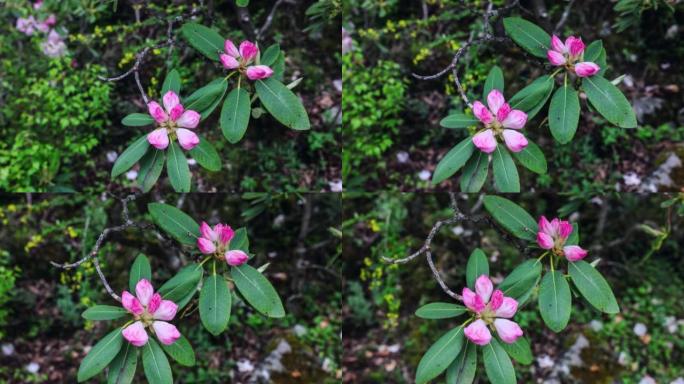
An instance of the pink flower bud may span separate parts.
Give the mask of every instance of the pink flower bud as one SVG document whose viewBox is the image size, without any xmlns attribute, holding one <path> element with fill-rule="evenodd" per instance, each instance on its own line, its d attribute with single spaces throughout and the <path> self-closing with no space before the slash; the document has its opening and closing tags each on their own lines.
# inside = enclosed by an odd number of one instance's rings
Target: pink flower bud
<svg viewBox="0 0 684 384">
<path fill-rule="evenodd" d="M 552 65 L 557 66 L 563 65 L 566 63 L 566 59 L 564 55 L 560 52 L 553 50 L 548 50 L 547 53 L 547 57 L 549 61 Z"/>
<path fill-rule="evenodd" d="M 220 56 L 220 60 L 224 68 L 229 69 L 234 69 L 239 67 L 240 65 L 237 59 L 234 57 L 227 54 L 221 54 Z"/>
<path fill-rule="evenodd" d="M 246 73 L 247 77 L 251 80 L 257 80 L 264 79 L 269 77 L 273 75 L 273 71 L 270 67 L 263 65 L 258 65 L 256 66 L 251 66 L 247 68 Z"/>
<path fill-rule="evenodd" d="M 176 129 L 176 134 L 181 147 L 185 150 L 190 150 L 199 144 L 200 140 L 198 136 L 193 132 L 187 129 L 181 128 Z"/>
<path fill-rule="evenodd" d="M 478 319 L 464 329 L 464 334 L 469 340 L 475 344 L 480 345 L 487 345 L 491 340 L 491 334 L 484 321 L 480 319 Z"/>
<path fill-rule="evenodd" d="M 574 262 L 582 259 L 586 257 L 588 253 L 587 251 L 578 246 L 574 245 L 569 245 L 571 246 L 564 246 L 563 251 L 565 256 L 570 262 Z"/>
<path fill-rule="evenodd" d="M 595 75 L 601 69 L 598 65 L 592 62 L 582 62 L 575 65 L 575 73 L 580 77 L 589 77 Z"/>
<path fill-rule="evenodd" d="M 239 266 L 245 263 L 248 259 L 248 255 L 242 251 L 240 250 L 230 250 L 232 251 L 227 251 L 225 254 L 225 258 L 227 262 L 230 266 Z"/>
<path fill-rule="evenodd" d="M 172 344 L 180 337 L 180 333 L 175 326 L 171 324 L 164 321 L 153 321 L 152 327 L 156 335 L 160 342 L 166 345 Z"/>
<path fill-rule="evenodd" d="M 494 321 L 494 325 L 500 338 L 506 343 L 514 343 L 517 339 L 523 335 L 523 331 L 518 324 L 512 321 L 504 319 L 497 319 Z"/>
<path fill-rule="evenodd" d="M 235 45 L 232 41 L 227 39 L 224 43 L 224 50 L 226 54 L 234 58 L 240 57 L 240 53 Z"/>
<path fill-rule="evenodd" d="M 492 153 L 496 149 L 497 143 L 492 130 L 490 129 L 485 130 L 485 131 L 478 133 L 472 137 L 473 144 L 479 149 L 483 152 L 488 153 Z"/>
<path fill-rule="evenodd" d="M 251 42 L 246 40 L 241 43 L 239 49 L 240 55 L 245 62 L 249 62 L 257 56 L 259 52 L 259 50 L 257 46 Z"/>
<path fill-rule="evenodd" d="M 140 347 L 146 344 L 148 340 L 148 336 L 143 324 L 139 321 L 134 322 L 134 323 L 123 329 L 122 334 L 123 337 L 132 344 L 137 347 Z"/>
</svg>

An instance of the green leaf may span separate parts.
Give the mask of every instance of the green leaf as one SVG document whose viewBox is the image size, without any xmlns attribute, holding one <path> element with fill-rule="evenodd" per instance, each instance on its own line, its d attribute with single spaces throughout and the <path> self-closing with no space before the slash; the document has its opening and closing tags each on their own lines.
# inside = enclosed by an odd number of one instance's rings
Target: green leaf
<svg viewBox="0 0 684 384">
<path fill-rule="evenodd" d="M 241 250 L 249 255 L 249 240 L 247 236 L 247 230 L 244 226 L 235 230 L 234 235 L 229 244 L 229 250 Z"/>
<path fill-rule="evenodd" d="M 500 67 L 494 65 L 489 72 L 485 82 L 483 93 L 483 100 L 487 100 L 487 97 L 493 89 L 498 89 L 503 95 L 504 89 L 504 80 L 503 73 Z"/>
<path fill-rule="evenodd" d="M 95 376 L 107 366 L 117 355 L 122 347 L 123 339 L 121 334 L 122 328 L 117 328 L 101 339 L 88 353 L 81 363 L 77 376 L 78 382 L 82 382 Z"/>
<path fill-rule="evenodd" d="M 222 275 L 213 274 L 206 278 L 200 292 L 199 301 L 199 308 L 200 318 L 205 328 L 213 335 L 217 335 L 223 332 L 227 327 L 230 315 L 231 307 L 231 294 L 227 283 Z"/>
<path fill-rule="evenodd" d="M 151 336 L 142 348 L 142 359 L 145 376 L 150 384 L 172 384 L 173 382 L 172 372 L 168 360 L 163 351 L 155 340 Z"/>
<path fill-rule="evenodd" d="M 509 17 L 503 19 L 504 28 L 508 36 L 509 36 L 521 47 L 533 55 L 545 59 L 549 48 L 551 37 L 542 28 L 524 19 L 517 17 Z"/>
<path fill-rule="evenodd" d="M 528 138 L 528 144 L 522 151 L 511 153 L 514 158 L 522 165 L 529 170 L 538 174 L 545 174 L 547 171 L 547 163 L 544 155 L 540 148 Z"/>
<path fill-rule="evenodd" d="M 206 119 L 218 105 L 224 96 L 228 86 L 227 81 L 223 78 L 219 78 L 214 80 L 205 86 L 197 90 L 184 100 L 183 101 L 184 108 L 187 110 L 193 110 L 201 114 L 201 120 Z"/>
<path fill-rule="evenodd" d="M 169 91 L 173 91 L 176 95 L 180 95 L 181 85 L 181 80 L 180 75 L 176 69 L 172 69 L 167 75 L 163 83 L 161 93 L 162 97 Z"/>
<path fill-rule="evenodd" d="M 196 160 L 199 165 L 208 170 L 214 172 L 221 170 L 222 163 L 219 154 L 211 143 L 200 135 L 200 143 L 188 152 L 190 156 Z"/>
<path fill-rule="evenodd" d="M 278 318 L 284 317 L 285 313 L 281 300 L 276 291 L 269 281 L 259 272 L 248 264 L 244 264 L 240 266 L 231 268 L 231 275 L 237 288 L 247 302 L 253 306 L 259 312 L 269 317 Z"/>
<path fill-rule="evenodd" d="M 553 331 L 557 333 L 566 327 L 570 317 L 571 311 L 571 295 L 569 286 L 562 273 L 558 271 L 549 271 L 542 279 L 539 292 L 538 303 L 542 318 L 547 326 Z"/>
<path fill-rule="evenodd" d="M 533 356 L 529 341 L 524 337 L 519 337 L 514 343 L 508 344 L 510 343 L 501 342 L 500 344 L 510 357 L 523 365 L 527 365 L 531 364 L 533 360 Z"/>
<path fill-rule="evenodd" d="M 124 117 L 121 121 L 122 124 L 126 126 L 145 126 L 154 124 L 155 120 L 148 114 L 138 113 L 133 113 Z"/>
<path fill-rule="evenodd" d="M 531 289 L 535 286 L 541 275 L 542 265 L 540 261 L 535 259 L 531 259 L 524 262 L 514 269 L 502 282 L 499 287 L 503 292 L 505 296 L 511 297 L 517 300 L 527 293 Z"/>
<path fill-rule="evenodd" d="M 191 176 L 187 160 L 183 151 L 175 141 L 170 143 L 168 151 L 167 170 L 170 182 L 176 192 L 190 192 L 191 186 Z"/>
<path fill-rule="evenodd" d="M 489 195 L 484 197 L 484 205 L 486 209 L 493 217 L 496 221 L 512 234 L 517 237 L 526 240 L 535 241 L 538 226 L 537 223 L 528 212 L 514 202 L 502 197 Z"/>
<path fill-rule="evenodd" d="M 210 28 L 194 23 L 185 23 L 181 29 L 181 34 L 188 42 L 194 48 L 211 60 L 218 61 L 220 53 L 224 52 L 224 39 L 218 32 Z"/>
<path fill-rule="evenodd" d="M 488 345 L 483 346 L 483 357 L 486 374 L 492 384 L 516 384 L 516 375 L 511 361 L 506 352 L 497 340 L 493 338 Z"/>
<path fill-rule="evenodd" d="M 126 342 L 109 366 L 108 370 L 107 379 L 107 384 L 131 384 L 135 376 L 135 372 L 137 368 L 137 356 L 138 358 L 137 348 L 130 343 Z"/>
<path fill-rule="evenodd" d="M 182 211 L 170 205 L 159 203 L 149 203 L 148 210 L 152 217 L 155 223 L 167 233 L 183 244 L 195 245 L 198 237 L 200 237 L 199 224 L 193 219 Z"/>
<path fill-rule="evenodd" d="M 554 86 L 554 82 L 552 77 L 548 75 L 545 75 L 538 78 L 514 95 L 509 101 L 511 109 L 518 109 L 528 113 L 528 121 L 532 119 L 533 116 L 532 111 L 541 109 L 553 90 Z"/>
<path fill-rule="evenodd" d="M 475 147 L 474 147 L 471 137 L 468 137 L 452 148 L 439 162 L 434 172 L 432 179 L 432 184 L 438 184 L 451 176 L 461 168 L 463 167 L 472 154 Z"/>
<path fill-rule="evenodd" d="M 580 111 L 579 97 L 577 92 L 572 86 L 568 85 L 567 80 L 564 85 L 558 88 L 552 97 L 549 109 L 549 124 L 550 130 L 554 138 L 561 144 L 565 144 L 571 141 L 574 136 L 578 126 Z"/>
<path fill-rule="evenodd" d="M 579 243 L 579 227 L 578 223 L 573 223 L 573 230 L 570 234 L 568 238 L 566 240 L 565 245 L 578 245 Z"/>
<path fill-rule="evenodd" d="M 274 118 L 286 126 L 296 130 L 306 130 L 310 129 L 310 124 L 308 115 L 299 97 L 297 96 L 283 84 L 274 78 L 269 78 L 264 80 L 257 80 L 255 84 L 256 92 L 261 102 L 265 108 Z"/>
<path fill-rule="evenodd" d="M 147 140 L 147 135 L 143 135 L 137 139 L 129 146 L 126 149 L 117 159 L 112 169 L 111 174 L 112 179 L 125 172 L 131 168 L 147 151 L 150 146 Z"/>
<path fill-rule="evenodd" d="M 610 286 L 603 276 L 590 264 L 582 260 L 573 262 L 569 262 L 569 273 L 572 281 L 584 298 L 599 311 L 610 314 L 615 314 L 619 312 L 619 307 L 615 297 Z"/>
<path fill-rule="evenodd" d="M 475 193 L 479 192 L 487 179 L 489 166 L 489 155 L 481 151 L 477 151 L 466 163 L 460 181 L 461 192 Z"/>
<path fill-rule="evenodd" d="M 607 120 L 611 123 L 623 128 L 637 128 L 637 122 L 635 114 L 629 102 L 619 89 L 609 81 L 602 77 L 597 75 L 583 78 L 582 85 L 584 90 L 593 107 Z"/>
<path fill-rule="evenodd" d="M 120 318 L 125 316 L 129 313 L 122 307 L 113 306 L 105 305 L 96 305 L 89 308 L 82 313 L 82 318 L 89 320 L 111 320 Z"/>
<path fill-rule="evenodd" d="M 419 317 L 425 319 L 440 319 L 456 317 L 461 315 L 466 312 L 466 308 L 460 305 L 450 303 L 438 302 L 429 303 L 421 307 L 417 310 L 415 314 Z"/>
<path fill-rule="evenodd" d="M 129 286 L 130 292 L 135 292 L 136 286 L 138 282 L 142 279 L 152 280 L 151 266 L 149 260 L 146 256 L 142 254 L 138 254 L 131 267 L 129 275 Z"/>
<path fill-rule="evenodd" d="M 236 0 L 236 5 L 240 7 L 247 7 L 249 4 L 249 0 Z"/>
<path fill-rule="evenodd" d="M 270 45 L 261 55 L 260 60 L 261 65 L 271 66 L 275 63 L 279 56 L 281 51 L 278 43 Z"/>
<path fill-rule="evenodd" d="M 593 62 L 600 66 L 601 69 L 598 73 L 599 76 L 603 76 L 607 68 L 607 62 L 606 53 L 601 40 L 596 40 L 587 46 L 587 48 L 585 49 L 583 61 Z"/>
<path fill-rule="evenodd" d="M 271 67 L 273 69 L 274 73 L 272 77 L 279 81 L 283 81 L 284 76 L 285 60 L 285 56 L 283 52 L 281 51 L 278 56 L 278 57 L 275 62 Z"/>
<path fill-rule="evenodd" d="M 446 375 L 446 384 L 471 384 L 474 380 L 477 368 L 477 349 L 475 344 L 471 343 L 466 340 L 465 346 L 454 361 L 448 367 Z"/>
<path fill-rule="evenodd" d="M 198 264 L 192 263 L 182 268 L 174 277 L 173 277 L 160 287 L 158 292 L 164 299 L 174 301 L 179 307 L 179 309 L 185 306 L 189 300 L 188 296 L 192 297 L 196 291 L 203 274 L 203 268 Z"/>
<path fill-rule="evenodd" d="M 138 185 L 142 190 L 145 193 L 149 192 L 156 183 L 162 172 L 165 160 L 165 153 L 163 150 L 159 150 L 155 148 L 151 148 L 140 160 L 140 167 L 137 180 Z"/>
<path fill-rule="evenodd" d="M 461 351 L 464 343 L 463 325 L 452 329 L 439 338 L 428 350 L 421 359 L 418 366 L 416 376 L 416 383 L 421 384 L 433 379 L 443 372 L 456 358 Z"/>
<path fill-rule="evenodd" d="M 244 135 L 248 126 L 251 110 L 250 95 L 244 88 L 234 88 L 225 99 L 221 112 L 220 119 L 220 124 L 223 134 L 230 143 L 236 143 L 240 141 Z"/>
<path fill-rule="evenodd" d="M 162 349 L 178 363 L 184 366 L 194 366 L 196 362 L 196 359 L 194 351 L 191 345 L 185 336 L 181 335 L 175 342 L 169 345 L 161 344 Z"/>
<path fill-rule="evenodd" d="M 500 192 L 507 192 L 520 193 L 520 183 L 517 168 L 510 154 L 507 149 L 504 148 L 500 143 L 492 154 L 492 160 L 494 179 L 495 185 Z"/>
<path fill-rule="evenodd" d="M 465 128 L 476 124 L 480 121 L 475 118 L 475 117 L 467 115 L 461 112 L 457 112 L 449 115 L 441 120 L 440 123 L 441 126 L 447 128 Z"/>
<path fill-rule="evenodd" d="M 466 271 L 466 276 L 467 286 L 472 289 L 476 288 L 475 287 L 475 283 L 478 277 L 485 275 L 489 276 L 489 267 L 487 258 L 485 254 L 481 249 L 477 248 L 471 254 L 467 262 Z"/>
</svg>

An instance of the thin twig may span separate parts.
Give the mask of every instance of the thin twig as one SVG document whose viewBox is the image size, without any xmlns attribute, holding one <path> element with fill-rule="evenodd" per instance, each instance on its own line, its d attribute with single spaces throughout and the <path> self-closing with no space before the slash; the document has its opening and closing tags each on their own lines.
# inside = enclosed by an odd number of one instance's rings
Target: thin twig
<svg viewBox="0 0 684 384">
<path fill-rule="evenodd" d="M 563 12 L 559 21 L 556 25 L 553 32 L 554 35 L 558 35 L 565 24 L 566 23 L 570 13 L 571 8 L 576 0 L 569 0 Z"/>
<path fill-rule="evenodd" d="M 273 21 L 276 12 L 278 7 L 283 3 L 284 3 L 284 0 L 277 0 L 273 6 L 261 28 L 260 28 L 256 34 L 256 40 L 259 41 L 263 35 L 270 27 Z"/>
</svg>

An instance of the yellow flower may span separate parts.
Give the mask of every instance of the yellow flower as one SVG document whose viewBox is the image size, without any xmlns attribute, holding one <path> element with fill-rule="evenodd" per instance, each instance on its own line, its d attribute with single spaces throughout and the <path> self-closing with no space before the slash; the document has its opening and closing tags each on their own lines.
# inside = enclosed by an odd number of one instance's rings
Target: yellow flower
<svg viewBox="0 0 684 384">
<path fill-rule="evenodd" d="M 380 231 L 381 228 L 375 219 L 371 219 L 369 223 L 371 231 L 376 232 L 376 233 Z"/>
</svg>

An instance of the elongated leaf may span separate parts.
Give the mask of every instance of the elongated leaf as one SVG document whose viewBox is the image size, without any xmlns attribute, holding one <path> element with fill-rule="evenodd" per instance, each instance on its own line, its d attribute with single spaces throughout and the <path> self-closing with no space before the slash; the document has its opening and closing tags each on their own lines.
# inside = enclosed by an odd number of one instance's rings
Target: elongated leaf
<svg viewBox="0 0 684 384">
<path fill-rule="evenodd" d="M 479 192 L 487 179 L 489 166 L 489 155 L 481 151 L 477 151 L 477 153 L 473 154 L 467 162 L 464 168 L 460 181 L 461 192 L 474 193 Z"/>
<path fill-rule="evenodd" d="M 142 348 L 142 359 L 145 376 L 150 384 L 172 384 L 173 382 L 172 372 L 167 358 L 163 351 L 153 337 L 149 337 L 148 341 Z"/>
<path fill-rule="evenodd" d="M 519 238 L 532 241 L 536 240 L 537 227 L 537 223 L 527 211 L 515 203 L 503 197 L 489 195 L 484 197 L 484 205 L 486 209 L 492 216 L 495 220 L 512 234 Z"/>
<path fill-rule="evenodd" d="M 548 75 L 545 75 L 538 78 L 514 95 L 509 101 L 510 107 L 513 109 L 518 109 L 528 113 L 528 122 L 534 116 L 530 116 L 530 112 L 534 110 L 539 106 L 544 104 L 548 94 L 551 93 L 554 87 L 554 82 L 552 77 Z"/>
<path fill-rule="evenodd" d="M 117 328 L 105 336 L 96 344 L 95 344 L 82 361 L 77 374 L 78 382 L 82 382 L 96 375 L 104 369 L 116 356 L 119 352 L 122 346 L 123 338 L 121 334 L 122 328 Z"/>
<path fill-rule="evenodd" d="M 637 128 L 637 122 L 635 114 L 629 102 L 619 89 L 609 81 L 602 77 L 596 75 L 582 79 L 582 85 L 584 90 L 593 107 L 607 120 L 613 124 L 623 128 Z"/>
<path fill-rule="evenodd" d="M 158 292 L 164 299 L 174 301 L 181 308 L 187 303 L 186 299 L 188 295 L 192 296 L 196 291 L 203 274 L 203 268 L 198 264 L 192 263 L 182 268 L 174 277 L 173 277 L 160 287 Z"/>
<path fill-rule="evenodd" d="M 542 318 L 547 326 L 554 332 L 559 332 L 566 327 L 570 317 L 571 311 L 571 295 L 569 286 L 562 273 L 558 271 L 549 271 L 543 278 L 541 282 L 538 301 L 539 308 Z"/>
<path fill-rule="evenodd" d="M 481 249 L 477 248 L 471 254 L 467 262 L 466 271 L 466 278 L 467 284 L 469 288 L 474 289 L 477 278 L 483 275 L 489 276 L 489 267 L 487 258 L 485 254 Z"/>
<path fill-rule="evenodd" d="M 453 362 L 461 351 L 464 343 L 463 324 L 448 331 L 435 342 L 422 357 L 417 369 L 416 378 L 416 383 L 421 384 L 433 379 L 446 370 L 449 365 Z"/>
<path fill-rule="evenodd" d="M 176 142 L 171 142 L 168 148 L 167 171 L 170 183 L 176 192 L 190 192 L 191 184 L 191 176 L 187 160 L 181 148 Z"/>
<path fill-rule="evenodd" d="M 223 276 L 214 274 L 206 277 L 199 296 L 199 306 L 200 318 L 205 328 L 214 335 L 222 333 L 227 327 L 230 315 L 231 307 L 231 294 L 228 285 Z"/>
<path fill-rule="evenodd" d="M 488 345 L 483 346 L 483 359 L 487 376 L 492 384 L 516 384 L 517 382 L 514 368 L 510 359 L 506 352 L 497 340 L 493 338 Z"/>
<path fill-rule="evenodd" d="M 480 121 L 475 118 L 476 117 L 470 116 L 460 112 L 456 112 L 449 115 L 441 120 L 440 123 L 441 126 L 447 128 L 465 128 L 476 124 Z"/>
<path fill-rule="evenodd" d="M 149 260 L 146 256 L 142 254 L 138 254 L 131 267 L 129 275 L 129 286 L 130 292 L 135 292 L 136 284 L 142 279 L 146 279 L 150 282 L 152 278 L 151 267 Z"/>
<path fill-rule="evenodd" d="M 432 185 L 437 184 L 448 178 L 461 168 L 462 168 L 473 153 L 474 147 L 471 137 L 467 137 L 451 149 L 438 164 L 434 172 L 432 179 Z"/>
<path fill-rule="evenodd" d="M 578 223 L 573 223 L 573 230 L 570 234 L 566 240 L 565 245 L 578 245 L 579 243 L 580 236 L 579 231 L 579 227 Z"/>
<path fill-rule="evenodd" d="M 557 89 L 552 98 L 549 109 L 549 127 L 554 138 L 561 144 L 565 144 L 571 141 L 574 136 L 578 126 L 580 110 L 579 98 L 578 94 L 573 87 L 566 82 L 564 85 Z"/>
<path fill-rule="evenodd" d="M 269 78 L 264 80 L 257 80 L 255 84 L 256 92 L 262 104 L 274 118 L 289 128 L 297 130 L 306 130 L 310 129 L 310 124 L 308 115 L 299 97 L 295 94 L 279 81 L 273 78 Z"/>
<path fill-rule="evenodd" d="M 137 349 L 138 348 L 127 342 L 122 347 L 118 354 L 109 366 L 108 370 L 107 379 L 108 384 L 131 384 L 135 376 L 135 372 L 137 368 L 137 360 L 138 354 Z"/>
<path fill-rule="evenodd" d="M 529 341 L 524 337 L 520 337 L 513 343 L 509 344 L 502 341 L 499 343 L 503 349 L 507 352 L 508 355 L 516 361 L 522 364 L 527 365 L 531 364 L 533 360 L 532 352 Z"/>
<path fill-rule="evenodd" d="M 181 335 L 175 342 L 169 345 L 161 344 L 162 349 L 178 363 L 184 366 L 194 366 L 196 362 L 196 359 L 194 351 L 191 345 L 185 336 Z"/>
<path fill-rule="evenodd" d="M 145 126 L 154 124 L 155 120 L 148 114 L 138 113 L 133 113 L 126 116 L 122 119 L 121 123 L 126 126 Z"/>
<path fill-rule="evenodd" d="M 180 95 L 181 85 L 181 80 L 180 75 L 176 69 L 172 69 L 167 75 L 163 83 L 161 93 L 162 97 L 169 91 L 173 91 L 176 95 Z"/>
<path fill-rule="evenodd" d="M 186 110 L 193 110 L 201 114 L 201 121 L 207 118 L 219 104 L 226 92 L 228 84 L 225 78 L 219 78 L 212 81 L 208 84 L 192 93 L 190 96 L 183 100 L 183 105 Z"/>
<path fill-rule="evenodd" d="M 250 95 L 244 88 L 234 88 L 225 99 L 221 112 L 220 120 L 220 124 L 223 134 L 230 143 L 236 143 L 240 141 L 244 135 L 248 126 L 251 110 Z"/>
<path fill-rule="evenodd" d="M 199 224 L 189 216 L 179 209 L 167 204 L 159 203 L 149 203 L 148 210 L 152 217 L 155 223 L 167 233 L 183 244 L 195 245 L 197 239 L 200 235 Z"/>
<path fill-rule="evenodd" d="M 137 180 L 138 185 L 142 190 L 145 193 L 149 192 L 156 183 L 162 172 L 165 160 L 165 152 L 151 147 L 140 160 L 140 167 Z"/>
<path fill-rule="evenodd" d="M 503 73 L 500 67 L 494 65 L 489 72 L 485 82 L 483 93 L 483 100 L 486 100 L 490 92 L 495 89 L 499 90 L 503 95 L 504 89 L 504 80 Z"/>
<path fill-rule="evenodd" d="M 190 156 L 196 160 L 199 165 L 208 170 L 215 172 L 220 170 L 222 164 L 221 159 L 218 153 L 212 144 L 207 140 L 204 137 L 200 136 L 200 143 L 188 152 Z"/>
<path fill-rule="evenodd" d="M 215 61 L 219 61 L 219 55 L 224 49 L 224 40 L 219 33 L 212 29 L 195 23 L 185 23 L 181 29 L 181 34 L 188 42 L 192 46 L 205 56 L 210 59 Z"/>
<path fill-rule="evenodd" d="M 416 312 L 416 316 L 426 319 L 440 319 L 456 317 L 461 315 L 467 311 L 465 307 L 457 304 L 440 302 L 435 302 L 433 303 L 429 303 L 419 308 Z"/>
<path fill-rule="evenodd" d="M 147 135 L 143 135 L 137 139 L 130 145 L 126 149 L 117 159 L 113 166 L 111 173 L 111 177 L 112 179 L 125 172 L 128 170 L 146 153 L 150 146 L 147 140 Z"/>
<path fill-rule="evenodd" d="M 540 174 L 545 174 L 547 171 L 547 163 L 543 153 L 537 144 L 528 139 L 528 144 L 521 152 L 511 152 L 512 156 L 523 166 L 533 172 Z"/>
<path fill-rule="evenodd" d="M 249 255 L 249 240 L 247 234 L 247 230 L 244 226 L 235 230 L 234 235 L 229 244 L 229 250 L 241 250 Z"/>
<path fill-rule="evenodd" d="M 122 307 L 120 307 L 105 305 L 96 305 L 89 308 L 82 313 L 82 318 L 89 320 L 111 320 L 120 318 L 125 316 L 129 313 Z"/>
<path fill-rule="evenodd" d="M 177 292 L 179 294 L 179 298 L 175 301 L 180 309 L 185 307 L 193 298 L 196 293 L 200 290 L 203 277 L 204 271 L 201 267 L 196 269 L 199 273 L 199 275 L 196 281 L 195 285 L 191 285 L 188 287 L 187 285 L 179 286 Z M 186 293 L 181 296 L 181 295 L 184 291 Z"/>
<path fill-rule="evenodd" d="M 543 108 L 546 104 L 550 98 L 553 92 L 555 86 L 555 82 L 551 82 L 551 86 L 549 86 L 546 94 L 542 100 L 533 108 L 528 112 L 527 113 L 528 117 L 528 121 L 535 117 Z"/>
<path fill-rule="evenodd" d="M 265 315 L 276 318 L 284 317 L 285 313 L 281 300 L 276 291 L 269 281 L 259 272 L 248 264 L 244 264 L 240 266 L 231 268 L 231 274 L 238 290 L 249 304 L 253 306 L 256 310 Z"/>
<path fill-rule="evenodd" d="M 495 185 L 500 192 L 507 192 L 520 193 L 520 183 L 517 168 L 510 154 L 507 149 L 503 148 L 503 145 L 498 145 L 492 155 L 492 162 L 494 179 Z"/>
<path fill-rule="evenodd" d="M 236 5 L 238 5 L 240 7 L 247 7 L 249 4 L 249 0 L 236 0 Z"/>
<path fill-rule="evenodd" d="M 574 284 L 585 299 L 593 306 L 600 311 L 605 313 L 614 314 L 619 313 L 619 307 L 611 288 L 603 276 L 590 264 L 582 260 L 573 262 L 569 262 L 569 273 Z"/>
<path fill-rule="evenodd" d="M 466 340 L 465 346 L 454 361 L 448 367 L 446 375 L 446 384 L 471 384 L 474 380 L 477 368 L 477 349 L 475 344 L 471 343 Z"/>
<path fill-rule="evenodd" d="M 508 17 L 503 20 L 505 31 L 517 44 L 530 53 L 535 56 L 546 59 L 546 55 L 551 41 L 551 36 L 538 26 L 524 19 L 517 17 Z"/>
<path fill-rule="evenodd" d="M 584 55 L 584 61 L 593 62 L 597 64 L 601 68 L 597 75 L 603 76 L 607 68 L 606 53 L 601 40 L 594 41 L 586 47 Z"/>
<path fill-rule="evenodd" d="M 535 259 L 525 261 L 513 270 L 501 283 L 499 287 L 503 292 L 505 296 L 511 297 L 517 300 L 520 298 L 535 286 L 540 277 L 542 269 L 542 265 L 540 261 Z"/>
<path fill-rule="evenodd" d="M 271 66 L 275 63 L 279 56 L 281 51 L 279 44 L 275 43 L 268 47 L 261 55 L 260 60 L 260 64 L 264 65 Z"/>
</svg>

